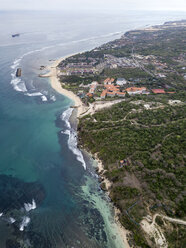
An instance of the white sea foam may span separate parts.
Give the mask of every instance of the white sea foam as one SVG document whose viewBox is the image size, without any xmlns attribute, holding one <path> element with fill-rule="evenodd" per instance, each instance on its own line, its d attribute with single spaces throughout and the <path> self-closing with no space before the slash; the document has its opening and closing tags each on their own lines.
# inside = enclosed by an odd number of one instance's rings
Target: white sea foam
<svg viewBox="0 0 186 248">
<path fill-rule="evenodd" d="M 100 39 L 100 36 L 102 38 L 113 37 L 111 36 L 121 35 L 124 33 L 119 31 L 118 32 L 114 32 L 110 33 L 97 36 L 89 37 L 90 38 L 85 38 L 78 40 L 76 40 L 69 42 L 73 44 L 74 43 L 84 42 L 89 41 Z M 64 43 L 60 44 L 60 45 L 64 45 L 62 44 Z"/>
<path fill-rule="evenodd" d="M 45 95 L 48 95 L 48 91 L 45 90 L 41 92 Z"/>
<path fill-rule="evenodd" d="M 30 220 L 30 218 L 26 216 L 24 216 L 21 224 L 19 229 L 20 231 L 24 231 L 24 228 L 29 224 Z"/>
<path fill-rule="evenodd" d="M 41 96 L 42 101 L 45 102 L 47 101 L 47 97 L 43 95 L 44 96 Z"/>
<path fill-rule="evenodd" d="M 28 212 L 32 210 L 36 209 L 36 204 L 34 199 L 33 198 L 32 203 L 24 203 L 25 210 Z"/>
<path fill-rule="evenodd" d="M 32 89 L 33 91 L 35 88 L 34 84 L 33 86 L 34 81 L 32 79 L 30 82 L 30 86 Z"/>
<path fill-rule="evenodd" d="M 34 93 L 27 93 L 24 95 L 31 96 L 42 96 L 44 95 L 40 92 L 36 92 Z"/>
<path fill-rule="evenodd" d="M 70 108 L 68 109 L 62 113 L 61 118 L 64 122 L 65 120 L 66 127 L 70 129 L 71 127 L 69 120 L 73 110 L 74 109 Z"/>
<path fill-rule="evenodd" d="M 50 96 L 50 100 L 51 100 L 55 102 L 56 101 L 56 97 L 54 96 Z"/>
<path fill-rule="evenodd" d="M 21 79 L 19 78 L 15 78 L 17 77 L 13 78 L 11 81 L 11 84 L 14 86 L 19 84 L 21 81 Z"/>
<path fill-rule="evenodd" d="M 78 149 L 77 144 L 77 133 L 76 131 L 72 129 L 70 124 L 69 119 L 72 113 L 73 109 L 70 108 L 63 112 L 62 116 L 61 117 L 62 120 L 65 121 L 66 127 L 67 128 L 64 132 L 63 130 L 62 133 L 67 135 L 69 136 L 68 141 L 68 145 L 69 149 L 73 152 L 79 162 L 81 162 L 85 170 L 86 170 L 86 165 L 82 152 Z"/>
<path fill-rule="evenodd" d="M 11 74 L 12 78 L 11 83 L 13 86 L 13 87 L 16 91 L 25 92 L 27 91 L 25 83 L 22 81 L 21 80 L 21 79 L 16 77 L 15 74 Z"/>
<path fill-rule="evenodd" d="M 118 35 L 122 35 L 124 33 L 122 32 L 118 32 L 120 31 L 116 32 L 110 33 L 103 35 L 100 36 L 103 37 L 109 37 Z"/>
<path fill-rule="evenodd" d="M 15 223 L 16 221 L 14 218 L 10 217 L 9 220 L 11 224 Z"/>
<path fill-rule="evenodd" d="M 77 160 L 81 162 L 85 170 L 86 168 L 86 164 L 83 157 L 82 153 L 77 147 L 77 133 L 75 131 L 67 130 L 68 132 L 69 137 L 68 141 L 68 145 L 71 151 L 76 155 L 77 159 Z"/>
<path fill-rule="evenodd" d="M 25 92 L 27 91 L 25 83 L 22 81 L 17 85 L 13 87 L 18 91 Z"/>
<path fill-rule="evenodd" d="M 10 67 L 15 71 L 12 74 L 11 72 L 11 76 L 12 78 L 11 83 L 13 86 L 13 87 L 16 91 L 25 92 L 27 91 L 25 83 L 22 81 L 21 80 L 21 79 L 16 77 L 16 72 L 23 58 L 31 54 L 38 52 L 43 51 L 50 48 L 55 47 L 53 46 L 46 46 L 48 47 L 43 47 L 43 48 L 30 51 L 25 53 L 21 56 L 20 57 L 15 59 Z"/>
<path fill-rule="evenodd" d="M 16 58 L 11 66 L 12 69 L 16 69 L 19 65 L 21 60 L 21 58 L 18 58 L 17 60 Z"/>
</svg>

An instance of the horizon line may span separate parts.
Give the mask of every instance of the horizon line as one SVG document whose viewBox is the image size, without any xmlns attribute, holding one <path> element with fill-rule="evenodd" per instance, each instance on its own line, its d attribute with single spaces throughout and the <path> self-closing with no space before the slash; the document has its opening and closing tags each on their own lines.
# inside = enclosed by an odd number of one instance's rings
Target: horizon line
<svg viewBox="0 0 186 248">
<path fill-rule="evenodd" d="M 89 8 L 73 9 L 68 8 L 62 9 L 25 9 L 27 8 L 21 9 L 8 9 L 4 8 L 6 9 L 1 9 L 0 12 L 5 11 L 51 11 L 49 12 L 55 11 L 59 11 L 57 12 L 64 11 L 76 11 L 74 12 L 80 11 L 84 11 L 89 10 L 103 12 L 111 10 L 114 11 L 118 11 L 116 10 L 123 11 L 170 11 L 175 12 L 177 11 L 182 12 L 186 12 L 186 9 L 121 9 L 123 10 L 119 9 L 103 9 L 99 10 L 101 9 L 91 8 L 93 9 Z"/>
</svg>

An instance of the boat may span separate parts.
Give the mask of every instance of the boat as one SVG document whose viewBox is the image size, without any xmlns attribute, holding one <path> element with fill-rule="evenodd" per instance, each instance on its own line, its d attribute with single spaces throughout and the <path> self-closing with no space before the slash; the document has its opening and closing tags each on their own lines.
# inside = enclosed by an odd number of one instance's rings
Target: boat
<svg viewBox="0 0 186 248">
<path fill-rule="evenodd" d="M 18 68 L 16 72 L 16 77 L 21 77 L 22 70 L 20 69 L 22 68 Z"/>
<path fill-rule="evenodd" d="M 13 34 L 12 37 L 13 38 L 21 36 L 20 35 L 18 32 L 17 34 Z"/>
</svg>

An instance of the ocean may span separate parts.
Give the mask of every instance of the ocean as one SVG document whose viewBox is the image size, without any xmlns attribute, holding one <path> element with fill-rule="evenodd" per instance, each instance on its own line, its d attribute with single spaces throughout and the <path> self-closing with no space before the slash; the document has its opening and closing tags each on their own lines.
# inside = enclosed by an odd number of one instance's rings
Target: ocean
<svg viewBox="0 0 186 248">
<path fill-rule="evenodd" d="M 124 12 L 119 14 L 115 13 L 93 13 L 24 11 L 0 12 L 0 248 L 24 247 L 29 248 L 61 248 L 66 247 L 73 248 L 120 248 L 124 247 L 122 240 L 114 220 L 114 210 L 109 198 L 100 188 L 95 170 L 96 162 L 87 154 L 79 150 L 77 146 L 77 136 L 69 121 L 72 110 L 70 107 L 72 100 L 60 95 L 51 88 L 50 81 L 46 78 L 37 77 L 42 72 L 39 67 L 52 64 L 54 60 L 70 54 L 92 49 L 104 43 L 120 37 L 124 32 L 133 29 L 162 23 L 166 21 L 184 19 L 185 12 Z M 16 78 L 15 73 L 18 67 L 22 68 L 22 78 Z M 19 37 L 12 38 L 11 34 L 20 33 Z"/>
</svg>

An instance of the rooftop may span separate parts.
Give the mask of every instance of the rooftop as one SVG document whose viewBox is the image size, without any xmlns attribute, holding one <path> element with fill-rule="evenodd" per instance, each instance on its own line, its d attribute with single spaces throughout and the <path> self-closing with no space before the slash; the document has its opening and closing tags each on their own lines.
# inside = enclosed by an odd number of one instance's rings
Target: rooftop
<svg viewBox="0 0 186 248">
<path fill-rule="evenodd" d="M 124 89 L 128 92 L 131 92 L 144 91 L 148 89 L 145 87 L 139 87 L 141 88 L 135 87 L 131 87 L 126 89 Z"/>
<path fill-rule="evenodd" d="M 152 92 L 155 94 L 165 94 L 165 93 L 164 89 L 152 89 Z"/>
</svg>

